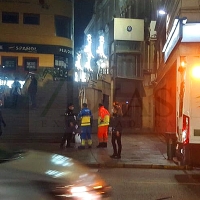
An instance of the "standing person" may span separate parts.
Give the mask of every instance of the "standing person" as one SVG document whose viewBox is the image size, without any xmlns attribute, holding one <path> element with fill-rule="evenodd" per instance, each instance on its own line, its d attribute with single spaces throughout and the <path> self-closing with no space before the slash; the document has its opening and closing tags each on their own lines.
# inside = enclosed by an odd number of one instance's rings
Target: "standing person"
<svg viewBox="0 0 200 200">
<path fill-rule="evenodd" d="M 98 134 L 97 132 L 99 143 L 97 147 L 98 148 L 105 148 L 107 147 L 108 135 L 108 129 L 110 118 L 110 114 L 108 110 L 102 105 L 104 104 L 99 103 L 98 118 Z"/>
<path fill-rule="evenodd" d="M 113 116 L 111 118 L 110 129 L 111 127 L 111 141 L 113 148 L 113 155 L 109 156 L 112 158 L 116 159 L 120 159 L 121 157 L 122 143 L 121 143 L 122 125 L 121 120 L 122 114 L 122 110 L 119 104 L 116 102 L 113 107 Z M 117 142 L 117 146 L 116 144 Z"/>
<path fill-rule="evenodd" d="M 30 84 L 28 88 L 28 93 L 30 97 L 31 105 L 32 108 L 36 108 L 36 100 L 37 86 L 37 81 L 34 75 L 31 75 L 31 80 Z"/>
<path fill-rule="evenodd" d="M 75 132 L 76 121 L 76 117 L 74 113 L 73 114 L 74 106 L 71 102 L 69 105 L 68 103 L 67 111 L 65 113 L 65 129 L 66 129 L 61 141 L 60 146 L 61 150 L 62 149 L 66 141 L 67 141 L 66 148 L 70 148 L 72 138 L 73 134 L 74 130 Z"/>
<path fill-rule="evenodd" d="M 16 108 L 18 101 L 18 99 L 21 94 L 21 85 L 18 80 L 19 79 L 15 78 L 14 82 L 13 82 L 11 91 L 12 99 L 12 107 L 15 108 Z"/>
<path fill-rule="evenodd" d="M 2 126 L 1 125 L 3 124 L 5 128 L 6 126 L 6 124 L 3 118 L 1 110 L 0 111 L 0 137 L 2 134 Z M 2 105 L 2 101 L 0 99 L 0 108 Z"/>
<path fill-rule="evenodd" d="M 81 119 L 81 146 L 77 147 L 80 149 L 85 149 L 86 142 L 86 140 L 88 144 L 88 148 L 91 148 L 92 143 L 91 134 L 91 129 L 93 118 L 91 110 L 89 109 L 88 108 L 86 103 L 83 103 L 82 106 L 83 108 L 82 109 L 78 115 L 78 119 Z"/>
</svg>

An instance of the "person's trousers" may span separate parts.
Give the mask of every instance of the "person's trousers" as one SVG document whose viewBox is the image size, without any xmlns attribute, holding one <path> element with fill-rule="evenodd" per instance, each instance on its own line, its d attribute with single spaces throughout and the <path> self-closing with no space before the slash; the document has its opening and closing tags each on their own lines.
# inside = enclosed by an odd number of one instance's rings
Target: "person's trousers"
<svg viewBox="0 0 200 200">
<path fill-rule="evenodd" d="M 20 95 L 13 94 L 12 105 L 14 107 L 16 107 L 18 102 L 18 96 Z"/>
<path fill-rule="evenodd" d="M 100 143 L 104 142 L 107 143 L 108 139 L 108 125 L 106 126 L 99 126 L 98 129 L 98 133 L 97 134 L 99 142 Z"/>
<path fill-rule="evenodd" d="M 35 94 L 31 93 L 30 95 L 30 99 L 31 101 L 32 107 L 36 107 L 36 94 L 34 93 Z"/>
<path fill-rule="evenodd" d="M 116 132 L 113 132 L 112 135 L 111 144 L 112 142 L 113 150 L 113 154 L 117 156 L 121 156 L 122 145 L 121 140 L 121 132 L 119 136 L 116 135 Z"/>
<path fill-rule="evenodd" d="M 88 144 L 90 147 L 92 145 L 91 132 L 91 126 L 81 126 L 81 145 L 84 146 L 85 146 L 86 140 Z"/>
<path fill-rule="evenodd" d="M 65 132 L 62 138 L 60 146 L 64 146 L 65 142 L 67 141 L 67 142 L 66 146 L 69 147 L 71 143 L 72 138 L 72 134 L 74 133 L 70 132 Z"/>
</svg>

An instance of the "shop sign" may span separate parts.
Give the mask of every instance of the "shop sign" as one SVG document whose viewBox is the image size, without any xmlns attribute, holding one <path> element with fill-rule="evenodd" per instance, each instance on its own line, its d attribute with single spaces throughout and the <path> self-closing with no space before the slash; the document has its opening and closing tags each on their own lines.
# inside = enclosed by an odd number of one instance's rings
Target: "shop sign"
<svg viewBox="0 0 200 200">
<path fill-rule="evenodd" d="M 72 56 L 72 48 L 68 47 L 52 45 L 44 45 L 26 44 L 8 43 L 0 43 L 0 52 L 4 51 L 5 52 L 14 52 L 31 53 L 35 53 L 48 54 L 65 55 L 65 56 L 68 55 Z"/>
<path fill-rule="evenodd" d="M 114 18 L 114 40 L 131 41 L 144 41 L 144 20 L 142 19 L 137 19 L 119 18 Z"/>
<path fill-rule="evenodd" d="M 183 37 L 181 41 L 182 42 L 200 42 L 200 33 L 199 35 L 200 29 L 200 23 L 188 23 L 184 25 L 183 28 Z"/>
<path fill-rule="evenodd" d="M 166 42 L 162 51 L 163 53 L 164 51 L 164 62 L 166 62 L 171 53 L 180 39 L 181 37 L 181 25 L 180 20 L 176 19 L 175 19 L 171 32 L 170 32 Z"/>
</svg>

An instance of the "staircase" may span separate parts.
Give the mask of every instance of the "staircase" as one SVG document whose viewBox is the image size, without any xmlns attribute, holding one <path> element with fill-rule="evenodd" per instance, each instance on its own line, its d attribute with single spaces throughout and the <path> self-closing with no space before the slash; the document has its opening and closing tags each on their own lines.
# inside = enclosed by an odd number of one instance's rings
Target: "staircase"
<svg viewBox="0 0 200 200">
<path fill-rule="evenodd" d="M 38 88 L 37 99 L 37 109 L 30 109 L 27 96 L 21 97 L 18 102 L 17 108 L 10 108 L 10 106 L 1 109 L 4 120 L 7 125 L 4 129 L 2 124 L 3 135 L 0 137 L 1 141 L 12 142 L 60 142 L 61 138 L 64 133 L 64 113 L 66 109 L 67 95 L 67 83 L 58 81 L 56 82 L 51 81 L 43 85 Z M 69 96 L 73 96 L 70 93 Z"/>
</svg>

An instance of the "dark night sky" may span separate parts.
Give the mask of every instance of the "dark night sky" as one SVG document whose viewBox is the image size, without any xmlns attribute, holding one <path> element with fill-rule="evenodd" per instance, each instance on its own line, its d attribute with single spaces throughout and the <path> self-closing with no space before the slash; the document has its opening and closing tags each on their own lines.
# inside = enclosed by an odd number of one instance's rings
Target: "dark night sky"
<svg viewBox="0 0 200 200">
<path fill-rule="evenodd" d="M 84 30 L 88 24 L 92 16 L 93 12 L 93 7 L 95 0 L 75 0 L 74 3 L 75 8 L 74 9 L 75 16 L 74 17 L 74 34 L 74 39 L 75 51 L 78 47 L 79 49 L 84 43 Z"/>
</svg>

